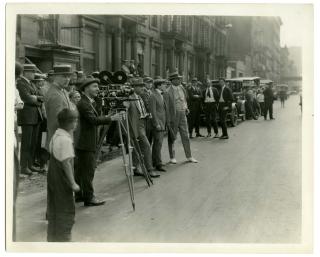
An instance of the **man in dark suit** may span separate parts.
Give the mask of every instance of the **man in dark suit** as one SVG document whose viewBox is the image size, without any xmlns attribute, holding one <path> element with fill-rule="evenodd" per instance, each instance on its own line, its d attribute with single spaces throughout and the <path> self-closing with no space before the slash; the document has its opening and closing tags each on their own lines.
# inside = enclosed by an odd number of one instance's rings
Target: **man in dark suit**
<svg viewBox="0 0 320 257">
<path fill-rule="evenodd" d="M 201 90 L 198 85 L 198 81 L 197 78 L 193 78 L 191 82 L 192 83 L 190 88 L 188 88 L 188 105 L 190 113 L 189 113 L 188 117 L 189 133 L 189 137 L 192 138 L 193 129 L 195 128 L 196 136 L 197 137 L 203 137 L 200 133 L 200 116 L 202 101 L 202 95 Z"/>
<path fill-rule="evenodd" d="M 264 118 L 266 121 L 268 112 L 269 112 L 269 116 L 270 120 L 274 120 L 273 113 L 273 108 L 274 94 L 272 89 L 272 85 L 270 82 L 267 87 L 264 91 L 263 93 L 264 95 L 265 105 L 264 114 Z"/>
<path fill-rule="evenodd" d="M 146 108 L 147 113 L 149 114 L 147 118 L 146 119 L 146 135 L 149 141 L 150 145 L 152 144 L 153 136 L 153 129 L 149 105 L 149 100 L 152 93 L 153 83 L 153 79 L 150 77 L 145 77 L 143 80 L 145 86 L 142 91 L 140 95 L 143 101 Z"/>
<path fill-rule="evenodd" d="M 162 79 L 156 79 L 154 82 L 154 88 L 150 97 L 149 102 L 149 106 L 152 117 L 153 133 L 152 156 L 152 160 L 154 167 L 155 165 L 156 170 L 165 172 L 166 171 L 163 167 L 162 163 L 161 152 L 164 134 L 166 130 L 167 118 L 168 114 L 167 113 L 167 109 L 164 100 L 163 95 L 166 88 L 166 81 Z"/>
<path fill-rule="evenodd" d="M 19 92 L 21 98 L 24 103 L 23 109 L 17 111 L 17 116 L 18 124 L 22 129 L 21 147 L 20 158 L 20 170 L 22 174 L 31 175 L 33 171 L 38 172 L 39 170 L 33 166 L 35 157 L 35 153 L 37 142 L 38 133 L 40 124 L 43 120 L 41 108 L 43 101 L 43 96 L 41 96 L 36 87 L 31 82 L 34 78 L 36 70 L 36 66 L 33 64 L 25 64 L 23 74 L 17 81 L 17 88 Z"/>
<path fill-rule="evenodd" d="M 214 87 L 212 86 L 212 82 L 208 80 L 207 84 L 207 88 L 203 91 L 204 107 L 205 117 L 206 115 L 207 130 L 208 134 L 207 137 L 211 137 L 211 126 L 213 125 L 214 132 L 215 134 L 214 138 L 218 138 L 219 137 L 218 133 L 217 116 L 217 109 L 219 101 L 219 94 L 218 90 Z"/>
<path fill-rule="evenodd" d="M 220 87 L 219 104 L 219 108 L 218 108 L 221 126 L 222 128 L 222 135 L 219 139 L 227 139 L 229 138 L 227 130 L 226 120 L 227 114 L 232 108 L 233 96 L 232 92 L 230 88 L 226 86 L 225 79 L 220 77 L 219 82 Z"/>
<path fill-rule="evenodd" d="M 81 99 L 77 106 L 78 108 L 80 120 L 79 133 L 79 137 L 75 143 L 76 155 L 76 160 L 77 162 L 75 174 L 76 181 L 80 187 L 80 192 L 76 196 L 76 201 L 78 202 L 83 201 L 85 206 L 96 206 L 104 204 L 105 200 L 100 200 L 94 196 L 93 182 L 96 165 L 96 156 L 98 136 L 97 131 L 98 125 L 107 124 L 114 120 L 120 119 L 120 115 L 99 116 L 95 108 L 96 103 L 93 98 L 97 97 L 99 90 L 98 84 L 99 80 L 91 78 L 85 79 L 79 87 L 83 94 Z"/>
<path fill-rule="evenodd" d="M 145 167 L 149 173 L 151 177 L 155 178 L 160 176 L 160 174 L 153 170 L 152 161 L 152 156 L 151 147 L 146 134 L 146 125 L 149 114 L 148 113 L 141 97 L 142 92 L 145 85 L 142 78 L 134 78 L 131 85 L 134 89 L 134 93 L 129 97 L 133 99 L 139 99 L 136 101 L 132 101 L 123 103 L 128 107 L 128 115 L 129 121 L 132 126 L 132 130 L 133 134 L 131 135 L 138 141 L 143 157 Z M 133 163 L 136 168 L 134 172 L 135 175 L 144 175 L 140 169 L 137 156 L 133 151 Z"/>
</svg>

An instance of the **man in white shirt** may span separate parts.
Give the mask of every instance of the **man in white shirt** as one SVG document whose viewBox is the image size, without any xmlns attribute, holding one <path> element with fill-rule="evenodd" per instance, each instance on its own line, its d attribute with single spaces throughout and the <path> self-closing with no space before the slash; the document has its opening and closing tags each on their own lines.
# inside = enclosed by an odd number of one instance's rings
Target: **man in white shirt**
<svg viewBox="0 0 320 257">
<path fill-rule="evenodd" d="M 219 137 L 218 132 L 218 127 L 216 119 L 217 119 L 217 106 L 219 102 L 219 93 L 217 89 L 216 88 L 212 86 L 212 82 L 210 81 L 207 83 L 207 87 L 205 91 L 204 89 L 203 95 L 204 103 L 204 110 L 206 118 L 207 127 L 207 131 L 208 133 L 207 137 L 211 137 L 211 124 L 213 127 L 215 135 L 214 138 L 218 138 Z"/>
</svg>

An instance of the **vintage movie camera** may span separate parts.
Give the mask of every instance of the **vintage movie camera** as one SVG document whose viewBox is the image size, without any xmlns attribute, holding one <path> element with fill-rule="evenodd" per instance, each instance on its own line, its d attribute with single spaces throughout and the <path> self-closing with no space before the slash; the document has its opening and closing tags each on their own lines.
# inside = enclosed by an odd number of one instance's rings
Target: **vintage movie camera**
<svg viewBox="0 0 320 257">
<path fill-rule="evenodd" d="M 99 74 L 100 86 L 99 98 L 101 99 L 103 108 L 108 111 L 114 109 L 125 109 L 124 102 L 128 101 L 132 101 L 134 100 L 128 97 L 133 93 L 133 89 L 128 81 L 127 75 L 122 71 L 118 71 L 113 73 L 108 71 L 101 71 Z"/>
</svg>

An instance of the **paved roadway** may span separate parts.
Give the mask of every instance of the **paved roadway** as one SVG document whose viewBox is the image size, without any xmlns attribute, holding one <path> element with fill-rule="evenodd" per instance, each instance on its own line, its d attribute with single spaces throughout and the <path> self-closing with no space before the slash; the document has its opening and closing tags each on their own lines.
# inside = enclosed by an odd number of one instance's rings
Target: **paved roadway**
<svg viewBox="0 0 320 257">
<path fill-rule="evenodd" d="M 239 124 L 236 128 L 229 128 L 230 139 L 226 141 L 215 139 L 198 138 L 192 140 L 193 156 L 199 160 L 198 164 L 184 163 L 185 159 L 181 144 L 177 144 L 177 165 L 166 165 L 168 171 L 159 178 L 154 180 L 154 184 L 150 189 L 142 178 L 135 178 L 135 190 L 136 212 L 132 211 L 126 179 L 121 166 L 121 157 L 99 165 L 94 182 L 97 196 L 107 199 L 106 205 L 98 207 L 84 207 L 78 203 L 76 209 L 76 221 L 73 231 L 73 240 L 87 242 L 172 242 L 235 243 L 296 243 L 300 241 L 301 225 L 301 117 L 297 96 L 291 96 L 287 102 L 285 109 L 281 109 L 278 100 L 274 105 L 276 121 L 267 120 L 247 121 Z M 18 241 L 46 241 L 46 221 L 44 220 L 46 203 L 46 192 L 42 190 L 28 195 L 19 194 L 18 205 Z M 167 142 L 164 143 L 163 160 L 168 161 Z M 203 127 L 202 133 L 207 134 Z"/>
</svg>

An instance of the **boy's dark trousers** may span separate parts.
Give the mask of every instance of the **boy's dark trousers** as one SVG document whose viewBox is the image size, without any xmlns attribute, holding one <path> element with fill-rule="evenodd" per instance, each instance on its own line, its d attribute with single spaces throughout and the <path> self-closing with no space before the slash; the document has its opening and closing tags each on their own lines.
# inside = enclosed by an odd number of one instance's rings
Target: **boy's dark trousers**
<svg viewBox="0 0 320 257">
<path fill-rule="evenodd" d="M 188 116 L 189 134 L 192 134 L 193 130 L 193 128 L 195 128 L 195 132 L 197 136 L 200 132 L 199 133 L 200 125 L 200 119 L 201 103 L 198 101 L 190 104 L 190 112 Z"/>
<path fill-rule="evenodd" d="M 213 127 L 215 135 L 216 134 L 218 134 L 218 127 L 216 119 L 217 119 L 217 108 L 216 103 L 212 102 L 214 103 L 204 103 L 204 110 L 206 118 L 207 128 L 208 134 L 211 134 L 211 124 Z"/>
</svg>

